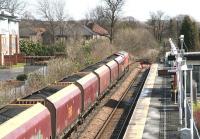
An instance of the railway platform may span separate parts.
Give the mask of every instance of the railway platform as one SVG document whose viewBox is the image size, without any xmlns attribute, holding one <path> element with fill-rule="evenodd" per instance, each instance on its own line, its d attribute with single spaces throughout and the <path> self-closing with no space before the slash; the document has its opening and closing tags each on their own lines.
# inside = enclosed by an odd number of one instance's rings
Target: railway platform
<svg viewBox="0 0 200 139">
<path fill-rule="evenodd" d="M 157 64 L 153 64 L 151 67 L 149 74 L 146 80 L 144 85 L 140 96 L 134 111 L 130 120 L 127 128 L 123 138 L 126 139 L 130 139 L 128 138 L 135 139 L 176 139 L 180 138 L 179 135 L 179 121 L 178 104 L 173 104 L 175 103 L 171 101 L 170 86 L 170 81 L 173 80 L 169 77 L 159 77 L 157 73 L 157 69 L 163 65 Z"/>
</svg>

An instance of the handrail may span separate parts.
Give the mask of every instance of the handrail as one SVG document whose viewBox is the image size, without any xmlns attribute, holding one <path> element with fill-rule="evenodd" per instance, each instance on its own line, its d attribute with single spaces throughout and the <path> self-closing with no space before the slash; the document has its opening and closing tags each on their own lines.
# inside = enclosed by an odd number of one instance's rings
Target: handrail
<svg viewBox="0 0 200 139">
<path fill-rule="evenodd" d="M 193 122 L 193 125 L 194 129 L 193 127 L 194 131 L 194 135 L 196 135 L 195 138 L 196 139 L 196 138 L 200 139 L 200 137 L 197 127 L 195 123 L 195 119 Z M 187 100 L 187 108 L 186 106 L 187 112 L 187 117 L 188 117 L 187 121 L 190 121 L 191 115 L 191 110 L 189 105 L 190 105 Z M 187 125 L 190 127 L 190 124 Z"/>
</svg>

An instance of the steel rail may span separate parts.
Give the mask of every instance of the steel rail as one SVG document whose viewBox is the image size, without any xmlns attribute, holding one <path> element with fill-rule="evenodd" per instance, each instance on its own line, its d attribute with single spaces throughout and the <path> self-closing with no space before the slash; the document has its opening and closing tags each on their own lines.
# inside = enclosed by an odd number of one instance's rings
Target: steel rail
<svg viewBox="0 0 200 139">
<path fill-rule="evenodd" d="M 130 116 L 134 108 L 139 97 L 140 93 L 142 89 L 147 76 L 149 72 L 149 69 L 146 69 L 148 70 L 144 72 L 146 72 L 143 76 L 141 80 L 137 85 L 138 88 L 136 96 L 134 97 L 134 101 L 132 101 L 132 103 L 130 107 L 130 109 L 127 116 L 126 117 L 123 124 L 121 129 L 118 135 L 117 139 L 122 137 L 123 131 L 125 129 L 126 125 L 130 118 Z M 133 85 L 135 81 L 137 78 L 131 81 L 131 82 L 124 92 L 124 93 L 121 97 L 114 109 L 113 109 L 111 113 L 102 127 L 95 137 L 95 139 L 99 139 L 103 133 L 110 122 L 112 118 L 115 114 L 118 108 L 122 102 L 125 97 L 126 96 Z"/>
</svg>

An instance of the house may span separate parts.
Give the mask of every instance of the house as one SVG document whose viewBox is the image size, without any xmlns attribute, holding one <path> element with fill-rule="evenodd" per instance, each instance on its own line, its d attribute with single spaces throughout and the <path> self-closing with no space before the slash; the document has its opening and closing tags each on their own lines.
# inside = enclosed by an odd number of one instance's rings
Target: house
<svg viewBox="0 0 200 139">
<path fill-rule="evenodd" d="M 37 27 L 30 27 L 24 26 L 26 27 L 21 27 L 19 31 L 20 39 L 21 40 L 36 42 L 42 42 L 42 34 L 46 31 L 45 28 Z"/>
<path fill-rule="evenodd" d="M 18 21 L 19 21 L 16 15 L 10 13 L 3 10 L 1 10 L 0 13 L 0 65 L 4 65 L 5 63 L 5 61 L 4 57 L 10 55 L 18 54 L 19 52 L 19 26 Z"/>
<path fill-rule="evenodd" d="M 93 39 L 97 34 L 90 29 L 88 27 L 77 22 L 68 22 L 63 25 L 64 26 L 60 26 L 58 25 L 55 29 L 55 41 L 58 42 L 64 42 L 70 40 L 81 40 L 83 41 Z M 52 40 L 53 39 L 52 36 L 51 32 L 47 30 L 47 31 L 42 34 L 43 42 L 43 44 L 49 44 L 53 43 Z"/>
<path fill-rule="evenodd" d="M 66 25 L 61 31 L 58 27 L 56 30 L 55 37 L 56 35 L 56 40 L 64 41 L 68 39 L 80 39 L 84 40 L 97 39 L 104 39 L 109 37 L 109 35 L 108 31 L 99 25 L 95 23 L 91 23 L 91 22 L 86 25 L 83 25 L 79 23 L 71 23 L 66 24 Z"/>
<path fill-rule="evenodd" d="M 56 40 L 56 41 L 60 41 L 73 40 L 71 39 L 76 40 L 88 40 L 93 39 L 95 35 L 97 35 L 96 33 L 91 30 L 86 26 L 78 23 L 74 23 L 72 24 L 68 24 L 63 28 L 61 29 L 58 27 L 55 32 Z"/>
<path fill-rule="evenodd" d="M 55 22 L 56 28 L 55 26 L 54 33 L 54 39 L 53 37 L 53 33 L 51 29 L 49 28 L 49 24 L 47 21 L 33 20 L 22 20 L 20 23 L 20 27 L 19 32 L 20 36 L 20 40 L 24 40 L 36 42 L 40 42 L 47 45 L 52 44 L 55 39 L 55 42 L 64 42 L 67 40 L 87 40 L 94 39 L 105 38 L 109 37 L 109 32 L 97 24 L 95 23 L 91 23 L 87 25 L 85 25 L 79 22 L 73 21 L 65 21 L 61 23 L 59 22 Z"/>
<path fill-rule="evenodd" d="M 20 40 L 30 41 L 35 42 L 42 42 L 43 40 L 43 33 L 46 32 L 47 29 L 46 28 L 47 25 L 46 21 L 37 20 L 33 19 L 34 20 L 21 19 L 19 23 L 19 32 Z"/>
<path fill-rule="evenodd" d="M 86 26 L 93 32 L 97 35 L 94 35 L 94 38 L 108 38 L 109 36 L 109 35 L 108 31 L 99 25 L 95 23 L 91 22 L 88 22 Z"/>
</svg>

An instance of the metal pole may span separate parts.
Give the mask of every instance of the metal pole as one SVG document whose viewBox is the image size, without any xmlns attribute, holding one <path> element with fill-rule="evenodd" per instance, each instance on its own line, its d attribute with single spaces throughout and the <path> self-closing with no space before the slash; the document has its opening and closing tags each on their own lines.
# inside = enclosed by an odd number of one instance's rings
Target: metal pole
<svg viewBox="0 0 200 139">
<path fill-rule="evenodd" d="M 178 97 L 177 102 L 178 100 L 179 110 L 179 122 L 181 125 L 180 120 L 180 114 L 181 116 L 180 111 L 180 86 L 179 81 L 180 83 L 179 72 L 179 64 L 178 62 L 177 69 L 177 87 Z"/>
<path fill-rule="evenodd" d="M 187 96 L 186 95 L 187 89 L 186 91 L 187 87 L 186 85 L 187 77 L 187 72 L 185 69 L 184 74 L 184 108 L 185 116 L 184 114 L 185 118 L 185 128 L 187 128 L 187 110 L 186 103 L 187 97 L 186 99 Z"/>
<path fill-rule="evenodd" d="M 192 70 L 190 70 L 190 92 L 191 106 L 191 116 L 190 123 L 191 135 L 191 139 L 195 138 L 193 136 L 193 91 L 192 82 L 193 84 Z"/>
<path fill-rule="evenodd" d="M 184 96 L 185 92 L 185 90 L 183 93 L 183 87 L 182 89 L 183 85 L 182 87 L 183 83 L 182 85 L 183 80 L 182 77 L 183 79 L 182 75 L 182 71 L 180 69 L 180 109 L 179 107 L 180 111 L 180 115 L 181 119 L 179 120 L 182 122 L 180 122 L 182 126 L 183 114 L 183 104 L 185 108 L 186 105 L 183 103 L 186 98 L 184 97 L 185 95 Z M 180 35 L 180 39 L 179 37 L 181 45 L 181 52 L 180 53 L 182 58 L 183 56 L 184 50 L 183 49 L 184 35 Z"/>
<path fill-rule="evenodd" d="M 181 99 L 182 97 L 181 93 L 182 95 L 181 91 L 182 93 L 181 80 L 181 75 L 180 62 L 178 62 L 178 96 L 179 110 L 179 122 L 182 126 L 182 103 L 181 105 L 182 101 Z"/>
</svg>

